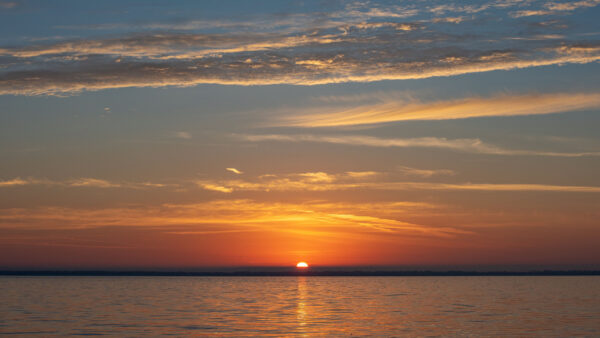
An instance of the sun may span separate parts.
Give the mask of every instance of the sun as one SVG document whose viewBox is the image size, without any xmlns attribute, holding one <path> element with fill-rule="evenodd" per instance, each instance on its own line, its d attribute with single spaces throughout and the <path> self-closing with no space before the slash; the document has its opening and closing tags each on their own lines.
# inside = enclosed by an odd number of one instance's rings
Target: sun
<svg viewBox="0 0 600 338">
<path fill-rule="evenodd" d="M 307 268 L 309 267 L 307 263 L 302 261 L 303 262 L 298 262 L 296 265 L 297 268 Z"/>
</svg>

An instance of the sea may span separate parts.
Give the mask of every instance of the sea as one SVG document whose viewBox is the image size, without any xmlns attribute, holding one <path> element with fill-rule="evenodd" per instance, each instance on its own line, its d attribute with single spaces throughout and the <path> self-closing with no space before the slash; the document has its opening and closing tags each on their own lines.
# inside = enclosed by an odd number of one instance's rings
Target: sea
<svg viewBox="0 0 600 338">
<path fill-rule="evenodd" d="M 99 277 L 95 276 L 67 277 L 5 277 L 0 277 L 0 335 L 53 337 L 64 336 L 108 335 L 117 337 L 168 336 L 244 337 L 250 336 L 299 337 L 321 336 L 334 337 L 363 336 L 385 337 L 464 336 L 477 337 L 502 336 L 571 337 L 575 336 L 600 337 L 600 276 L 565 276 L 379 277 L 327 277 L 305 276 L 270 277 Z"/>
</svg>

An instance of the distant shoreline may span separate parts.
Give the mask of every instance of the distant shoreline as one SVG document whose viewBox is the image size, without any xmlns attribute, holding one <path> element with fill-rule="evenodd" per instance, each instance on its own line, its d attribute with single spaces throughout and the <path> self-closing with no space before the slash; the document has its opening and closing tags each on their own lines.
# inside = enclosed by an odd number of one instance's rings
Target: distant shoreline
<svg viewBox="0 0 600 338">
<path fill-rule="evenodd" d="M 92 270 L 41 270 L 17 271 L 6 270 L 0 272 L 0 276 L 91 276 L 156 277 L 160 276 L 187 277 L 283 277 L 288 276 L 292 277 L 303 276 L 336 276 L 347 277 L 376 276 L 383 277 L 387 276 L 394 277 L 417 277 L 436 276 L 440 277 L 445 276 L 453 277 L 462 276 L 600 276 L 600 271 L 596 270 L 570 270 L 564 271 L 552 270 L 530 271 L 523 272 L 521 271 L 473 271 L 309 271 L 227 271 L 229 272 L 217 271 L 185 272 L 179 271 L 114 271 Z"/>
</svg>

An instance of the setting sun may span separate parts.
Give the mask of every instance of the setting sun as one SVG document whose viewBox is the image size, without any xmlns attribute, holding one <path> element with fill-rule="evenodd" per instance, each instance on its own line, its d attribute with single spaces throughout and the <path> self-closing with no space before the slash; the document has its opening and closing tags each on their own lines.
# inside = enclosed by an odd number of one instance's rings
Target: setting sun
<svg viewBox="0 0 600 338">
<path fill-rule="evenodd" d="M 297 263 L 296 267 L 299 268 L 308 268 L 308 264 L 305 262 L 300 262 L 298 263 Z"/>
</svg>

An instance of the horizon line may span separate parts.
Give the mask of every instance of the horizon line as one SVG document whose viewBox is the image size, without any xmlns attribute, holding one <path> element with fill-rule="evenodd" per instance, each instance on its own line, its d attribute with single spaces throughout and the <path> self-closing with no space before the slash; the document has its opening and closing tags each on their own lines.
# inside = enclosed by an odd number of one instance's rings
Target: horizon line
<svg viewBox="0 0 600 338">
<path fill-rule="evenodd" d="M 352 277 L 369 276 L 376 277 L 395 276 L 399 277 L 454 276 L 600 276 L 600 270 L 585 270 L 581 269 L 555 270 L 546 269 L 540 270 L 516 271 L 507 270 L 501 271 L 448 270 L 444 271 L 422 270 L 316 270 L 301 270 L 294 268 L 276 271 L 254 270 L 222 271 L 191 271 L 113 270 L 0 270 L 0 276 L 21 276 L 25 277 L 60 276 L 84 276 L 145 277 L 166 277 L 170 276 L 177 277 L 294 277 L 306 276 L 311 277 L 327 276 Z"/>
</svg>

